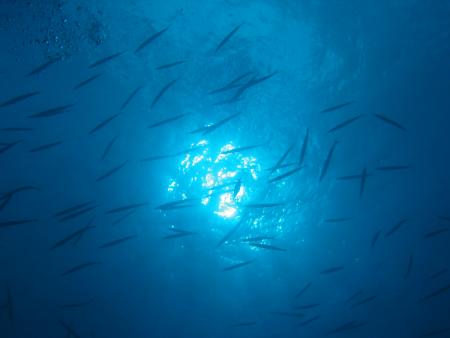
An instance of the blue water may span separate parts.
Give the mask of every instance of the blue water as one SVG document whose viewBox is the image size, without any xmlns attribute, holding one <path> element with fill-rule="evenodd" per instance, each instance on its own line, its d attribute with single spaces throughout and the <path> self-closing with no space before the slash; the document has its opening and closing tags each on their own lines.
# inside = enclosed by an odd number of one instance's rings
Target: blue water
<svg viewBox="0 0 450 338">
<path fill-rule="evenodd" d="M 448 133 L 450 125 L 450 1 L 402 0 L 379 2 L 306 0 L 184 1 L 23 1 L 0 1 L 0 40 L 0 337 L 258 337 L 450 337 L 450 286 L 449 256 L 450 226 L 450 143 Z"/>
</svg>

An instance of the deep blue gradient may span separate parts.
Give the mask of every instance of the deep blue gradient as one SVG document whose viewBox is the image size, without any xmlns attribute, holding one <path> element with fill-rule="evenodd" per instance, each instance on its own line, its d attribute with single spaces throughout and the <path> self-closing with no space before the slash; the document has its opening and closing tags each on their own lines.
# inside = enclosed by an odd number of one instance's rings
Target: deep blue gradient
<svg viewBox="0 0 450 338">
<path fill-rule="evenodd" d="M 0 8 L 0 337 L 109 337 L 176 337 L 197 338 L 254 337 L 450 337 L 450 136 L 450 1 L 402 0 L 378 2 L 309 0 L 87 1 L 46 1 L 2 0 Z M 93 208 L 66 220 L 54 214 L 86 201 Z M 63 105 L 74 105 L 59 114 L 35 118 L 29 116 Z M 301 168 L 284 178 L 280 176 L 298 168 L 306 132 L 309 136 Z M 51 247 L 88 224 L 87 232 Z M 31 92 L 39 93 L 14 103 L 7 100 Z M 112 54 L 116 56 L 94 68 L 89 65 Z M 34 74 L 28 73 L 50 60 L 55 61 Z M 284 167 L 271 170 L 285 153 Z M 70 269 L 85 263 L 96 263 L 71 273 Z M 95 79 L 76 90 L 78 83 L 97 75 Z M 211 93 L 244 75 L 226 90 Z M 333 143 L 337 142 L 326 171 L 327 158 Z M 365 170 L 367 175 L 362 193 L 360 177 Z M 354 116 L 357 120 L 330 131 Z M 62 143 L 46 149 L 39 148 L 56 141 Z M 21 220 L 33 220 L 22 224 L 7 223 Z M 226 271 L 236 263 L 248 264 Z M 226 153 L 242 146 L 250 149 Z M 166 208 L 158 206 L 183 200 Z M 14 193 L 19 187 L 33 187 Z M 120 243 L 110 242 L 132 236 Z"/>
</svg>

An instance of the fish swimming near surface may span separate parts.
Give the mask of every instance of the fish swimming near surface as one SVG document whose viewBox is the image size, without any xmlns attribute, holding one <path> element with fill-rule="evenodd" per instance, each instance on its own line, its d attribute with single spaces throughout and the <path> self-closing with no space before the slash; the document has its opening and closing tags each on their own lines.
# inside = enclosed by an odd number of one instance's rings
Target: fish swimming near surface
<svg viewBox="0 0 450 338">
<path fill-rule="evenodd" d="M 55 249 L 60 247 L 73 240 L 74 240 L 74 246 L 84 234 L 86 232 L 89 230 L 93 229 L 96 227 L 91 225 L 92 221 L 91 223 L 72 233 L 62 239 L 57 241 L 50 249 L 51 250 L 55 250 Z"/>
<path fill-rule="evenodd" d="M 89 65 L 89 68 L 94 68 L 109 62 L 117 58 L 123 54 L 125 53 L 123 52 L 118 52 L 102 58 L 96 61 Z"/>
<path fill-rule="evenodd" d="M 92 201 L 83 202 L 66 208 L 59 211 L 54 214 L 54 217 L 59 218 L 59 217 L 63 217 L 68 214 L 70 214 L 86 207 L 90 205 L 94 204 L 94 201 L 90 200 Z"/>
<path fill-rule="evenodd" d="M 62 114 L 66 112 L 75 105 L 73 104 L 66 104 L 68 105 L 63 105 L 51 108 L 29 115 L 28 118 L 34 118 L 32 119 L 39 118 L 44 118 L 51 117 Z"/>
<path fill-rule="evenodd" d="M 226 101 L 224 102 L 226 103 L 230 103 L 235 102 L 240 100 L 242 96 L 248 89 L 268 80 L 274 76 L 279 72 L 275 71 L 273 72 L 272 72 L 267 75 L 260 77 L 259 78 L 255 76 L 251 78 L 248 82 L 239 87 L 238 89 L 232 97 Z"/>
<path fill-rule="evenodd" d="M 11 289 L 9 285 L 7 285 L 6 288 L 6 303 L 2 306 L 0 306 L 0 310 L 2 307 L 7 310 L 6 311 L 8 318 L 9 321 L 13 326 L 14 322 L 14 315 L 15 311 L 14 306 L 14 302 Z"/>
<path fill-rule="evenodd" d="M 441 221 L 442 220 L 449 222 L 450 222 L 450 217 L 446 216 L 440 216 L 438 217 Z"/>
<path fill-rule="evenodd" d="M 434 298 L 446 293 L 449 291 L 450 291 L 450 284 L 448 284 L 444 286 L 431 292 L 421 299 L 422 303 L 424 301 L 427 301 Z"/>
<path fill-rule="evenodd" d="M 218 248 L 219 247 L 230 240 L 235 233 L 243 226 L 246 219 L 243 216 L 237 223 L 237 224 L 230 229 L 222 238 L 218 243 L 216 247 Z"/>
<path fill-rule="evenodd" d="M 383 231 L 379 230 L 373 235 L 371 242 L 371 248 L 373 248 L 379 239 L 381 235 L 382 232 Z"/>
<path fill-rule="evenodd" d="M 287 203 L 281 202 L 279 203 L 256 203 L 246 204 L 242 205 L 242 207 L 250 209 L 256 209 L 269 208 L 282 206 L 286 204 Z"/>
<path fill-rule="evenodd" d="M 35 129 L 36 128 L 22 127 L 7 127 L 3 128 L 0 128 L 0 132 L 23 132 L 34 131 Z"/>
<path fill-rule="evenodd" d="M 320 172 L 319 182 L 321 182 L 323 180 L 327 173 L 336 147 L 338 143 L 338 141 L 334 141 L 328 152 L 327 156 L 322 167 L 321 174 Z"/>
<path fill-rule="evenodd" d="M 61 223 L 66 221 L 71 220 L 87 213 L 92 211 L 98 207 L 98 205 L 89 205 L 85 207 L 73 212 L 60 217 L 58 221 Z"/>
<path fill-rule="evenodd" d="M 339 223 L 351 221 L 354 218 L 350 217 L 339 217 L 337 218 L 333 218 L 325 219 L 324 222 L 329 223 Z"/>
<path fill-rule="evenodd" d="M 159 102 L 166 92 L 173 86 L 174 86 L 178 79 L 174 79 L 168 83 L 163 87 L 160 90 L 155 96 L 152 101 L 150 108 L 151 109 L 153 109 L 155 105 Z"/>
<path fill-rule="evenodd" d="M 286 249 L 278 247 L 271 245 L 260 243 L 250 242 L 252 243 L 249 243 L 250 246 L 262 249 L 274 251 L 286 251 Z"/>
<path fill-rule="evenodd" d="M 34 186 L 20 186 L 20 187 L 10 190 L 0 194 L 0 211 L 4 209 L 12 200 L 15 195 L 22 192 L 29 191 L 39 191 L 40 189 Z"/>
<path fill-rule="evenodd" d="M 246 322 L 241 322 L 230 325 L 230 327 L 235 327 L 233 328 L 240 327 L 253 326 L 257 324 L 257 322 L 255 321 L 248 321 Z"/>
<path fill-rule="evenodd" d="M 221 126 L 233 119 L 237 117 L 242 113 L 240 112 L 233 114 L 217 122 L 207 126 L 202 127 L 190 132 L 190 134 L 202 133 L 202 135 L 205 135 L 217 129 Z"/>
<path fill-rule="evenodd" d="M 60 309 L 73 309 L 85 307 L 93 303 L 94 299 L 92 298 L 86 301 L 74 303 L 67 303 L 59 306 Z"/>
<path fill-rule="evenodd" d="M 98 78 L 103 74 L 100 73 L 98 74 L 96 74 L 80 82 L 73 87 L 74 90 L 76 90 L 80 89 L 84 87 Z"/>
<path fill-rule="evenodd" d="M 295 306 L 295 308 L 301 310 L 312 309 L 317 307 L 321 305 L 318 303 L 312 303 L 314 304 L 299 305 Z"/>
<path fill-rule="evenodd" d="M 414 260 L 414 256 L 411 254 L 409 257 L 406 271 L 405 272 L 404 279 L 408 278 L 411 273 L 413 266 Z"/>
<path fill-rule="evenodd" d="M 402 219 L 397 223 L 389 230 L 386 232 L 385 237 L 386 238 L 391 236 L 401 228 L 403 224 L 407 222 L 407 219 Z"/>
<path fill-rule="evenodd" d="M 230 154 L 243 152 L 245 151 L 254 149 L 259 148 L 263 146 L 263 144 L 257 144 L 259 145 L 255 145 L 239 147 L 228 150 L 221 151 L 221 154 Z"/>
<path fill-rule="evenodd" d="M 184 199 L 171 202 L 164 203 L 157 206 L 153 209 L 160 210 L 168 210 L 177 208 L 181 206 L 189 205 L 190 206 L 195 206 L 191 203 L 195 203 L 195 205 L 198 203 L 199 199 L 191 198 L 189 199 Z"/>
<path fill-rule="evenodd" d="M 135 53 L 136 54 L 143 50 L 146 47 L 152 43 L 161 36 L 168 30 L 170 26 L 168 26 L 156 32 L 149 37 L 145 40 L 136 48 Z"/>
<path fill-rule="evenodd" d="M 342 266 L 335 266 L 333 267 L 332 267 L 325 269 L 321 271 L 320 270 L 320 274 L 324 275 L 326 274 L 330 274 L 340 271 L 341 271 L 345 268 Z"/>
<path fill-rule="evenodd" d="M 320 318 L 320 315 L 315 315 L 317 316 L 314 316 L 308 319 L 301 322 L 297 325 L 299 327 L 303 327 L 308 325 L 316 321 Z"/>
<path fill-rule="evenodd" d="M 61 273 L 61 276 L 64 277 L 72 274 L 86 269 L 87 268 L 92 267 L 101 263 L 98 262 L 88 261 L 74 266 L 68 269 Z"/>
<path fill-rule="evenodd" d="M 422 338 L 429 337 L 443 336 L 446 334 L 450 332 L 450 327 L 448 327 L 446 328 L 436 329 L 423 334 L 419 337 L 424 337 Z"/>
<path fill-rule="evenodd" d="M 363 194 L 365 189 L 365 186 L 367 178 L 367 177 L 371 176 L 367 173 L 367 169 L 364 167 L 362 170 L 361 174 L 355 175 L 343 176 L 336 178 L 339 180 L 360 180 L 360 190 L 359 195 L 361 198 Z"/>
<path fill-rule="evenodd" d="M 127 213 L 126 213 L 117 219 L 112 223 L 112 225 L 116 225 L 120 223 L 135 213 L 136 209 L 134 209 L 132 210 Z"/>
<path fill-rule="evenodd" d="M 389 166 L 380 166 L 376 168 L 375 169 L 379 171 L 396 171 L 409 169 L 412 167 L 409 165 L 391 165 Z"/>
<path fill-rule="evenodd" d="M 108 117 L 99 123 L 94 127 L 90 130 L 89 134 L 91 135 L 108 125 L 110 123 L 120 115 L 120 113 L 116 113 Z"/>
<path fill-rule="evenodd" d="M 296 294 L 295 298 L 299 298 L 301 296 L 311 287 L 312 283 L 313 282 L 309 282 Z"/>
<path fill-rule="evenodd" d="M 239 24 L 233 28 L 220 42 L 217 46 L 215 50 L 215 53 L 217 53 L 237 32 L 240 28 L 241 28 L 242 24 Z"/>
<path fill-rule="evenodd" d="M 138 86 L 137 88 L 132 91 L 123 103 L 120 108 L 120 110 L 124 110 L 130 103 L 133 99 L 139 92 L 143 87 L 142 86 Z"/>
<path fill-rule="evenodd" d="M 428 239 L 434 237 L 444 234 L 448 233 L 450 230 L 450 228 L 440 228 L 429 232 L 424 235 L 424 238 Z"/>
<path fill-rule="evenodd" d="M 169 235 L 163 237 L 164 240 L 170 239 L 174 239 L 188 236 L 197 235 L 197 233 L 196 232 L 184 231 L 177 231 L 175 234 Z"/>
<path fill-rule="evenodd" d="M 0 221 L 0 228 L 12 227 L 14 226 L 26 224 L 33 223 L 39 221 L 36 219 L 21 219 L 19 220 L 14 220 L 4 221 Z"/>
<path fill-rule="evenodd" d="M 34 92 L 29 92 L 13 97 L 2 102 L 0 102 L 0 108 L 3 108 L 8 106 L 13 105 L 26 100 L 30 98 L 38 95 L 42 93 L 38 91 L 32 91 Z"/>
<path fill-rule="evenodd" d="M 122 244 L 131 240 L 137 237 L 137 235 L 131 235 L 110 241 L 103 244 L 98 247 L 100 249 L 108 248 Z"/>
<path fill-rule="evenodd" d="M 387 124 L 395 127 L 398 129 L 405 131 L 407 131 L 405 127 L 396 121 L 382 114 L 376 113 L 373 114 L 373 115 L 380 120 Z"/>
<path fill-rule="evenodd" d="M 275 177 L 272 178 L 267 182 L 271 183 L 276 182 L 291 176 L 298 172 L 302 169 L 303 169 L 303 166 L 297 166 L 297 167 L 293 169 L 286 172 L 285 173 Z"/>
<path fill-rule="evenodd" d="M 360 118 L 364 115 L 360 114 L 359 115 L 352 117 L 340 123 L 328 130 L 328 134 L 329 133 L 335 132 L 346 127 L 360 119 Z"/>
<path fill-rule="evenodd" d="M 239 82 L 249 76 L 255 73 L 251 71 L 248 72 L 246 72 L 238 76 L 231 81 L 225 85 L 221 87 L 216 89 L 209 92 L 210 95 L 225 91 L 227 91 L 235 88 L 240 87 Z"/>
<path fill-rule="evenodd" d="M 289 146 L 278 160 L 274 166 L 272 167 L 271 174 L 281 166 L 287 157 L 293 149 L 295 145 L 295 142 L 294 142 L 289 145 Z"/>
<path fill-rule="evenodd" d="M 69 338 L 81 338 L 79 334 L 68 324 L 62 320 L 59 320 L 60 325 L 65 329 L 67 333 L 66 337 Z"/>
<path fill-rule="evenodd" d="M 448 269 L 446 268 L 444 268 L 434 273 L 427 278 L 431 280 L 433 279 L 436 279 L 442 276 L 447 273 Z"/>
<path fill-rule="evenodd" d="M 236 198 L 241 188 L 242 184 L 241 179 L 238 179 L 238 180 L 235 184 L 233 191 L 233 199 L 237 199 Z"/>
<path fill-rule="evenodd" d="M 97 176 L 96 182 L 98 182 L 102 181 L 111 176 L 119 171 L 126 165 L 128 161 L 125 161 L 120 164 L 114 167 L 107 171 L 103 174 L 98 177 Z"/>
<path fill-rule="evenodd" d="M 0 154 L 6 153 L 6 152 L 14 147 L 18 144 L 22 143 L 23 140 L 17 140 L 17 141 L 6 143 L 0 143 Z"/>
<path fill-rule="evenodd" d="M 131 210 L 134 210 L 141 207 L 148 205 L 148 203 L 133 203 L 135 204 L 130 204 L 114 208 L 110 209 L 109 210 L 104 213 L 106 214 L 113 214 Z"/>
<path fill-rule="evenodd" d="M 357 299 L 358 299 L 363 295 L 364 291 L 365 290 L 360 289 L 358 290 L 349 297 L 345 302 L 346 303 L 350 303 L 356 300 Z"/>
<path fill-rule="evenodd" d="M 339 110 L 350 105 L 354 103 L 356 101 L 349 101 L 339 104 L 323 109 L 320 113 L 326 113 L 334 111 Z"/>
<path fill-rule="evenodd" d="M 42 72 L 48 68 L 52 65 L 57 63 L 57 62 L 61 60 L 61 58 L 59 57 L 53 57 L 55 58 L 51 58 L 47 61 L 39 65 L 33 69 L 27 74 L 26 73 L 26 77 L 30 77 L 38 74 Z"/>
<path fill-rule="evenodd" d="M 254 260 L 249 260 L 247 261 L 246 261 L 235 264 L 229 266 L 224 268 L 223 271 L 229 271 L 241 268 L 246 266 L 254 262 Z"/>
<path fill-rule="evenodd" d="M 281 311 L 271 311 L 270 314 L 279 316 L 288 317 L 303 318 L 304 316 L 304 314 L 302 313 L 293 312 Z"/>
<path fill-rule="evenodd" d="M 101 159 L 104 160 L 110 152 L 118 137 L 118 135 L 115 135 L 108 143 L 105 148 L 102 154 Z"/>
<path fill-rule="evenodd" d="M 363 305 L 373 301 L 376 299 L 376 296 L 370 296 L 365 298 L 364 298 L 352 304 L 351 308 L 355 308 Z"/>
<path fill-rule="evenodd" d="M 172 117 L 161 120 L 152 124 L 147 127 L 149 128 L 153 128 L 168 124 L 179 120 L 185 117 L 188 114 L 180 114 Z"/>
<path fill-rule="evenodd" d="M 175 67 L 176 66 L 186 63 L 186 61 L 184 60 L 179 60 L 181 61 L 177 61 L 165 64 L 155 67 L 155 70 L 161 70 Z"/>
<path fill-rule="evenodd" d="M 249 237 L 241 239 L 242 244 L 243 243 L 252 242 L 258 242 L 275 239 L 275 236 L 256 236 L 254 237 Z"/>
<path fill-rule="evenodd" d="M 64 141 L 57 141 L 49 143 L 36 147 L 35 147 L 29 150 L 29 152 L 33 153 L 36 152 L 40 152 L 46 150 L 51 149 L 60 145 L 64 143 Z"/>
<path fill-rule="evenodd" d="M 309 140 L 309 130 L 307 127 L 306 132 L 303 141 L 299 158 L 298 164 L 300 167 L 303 163 L 307 152 Z"/>
<path fill-rule="evenodd" d="M 366 323 L 357 321 L 349 321 L 351 322 L 347 322 L 333 329 L 328 332 L 328 335 L 340 333 L 345 332 L 358 328 L 362 327 L 366 325 Z"/>
</svg>

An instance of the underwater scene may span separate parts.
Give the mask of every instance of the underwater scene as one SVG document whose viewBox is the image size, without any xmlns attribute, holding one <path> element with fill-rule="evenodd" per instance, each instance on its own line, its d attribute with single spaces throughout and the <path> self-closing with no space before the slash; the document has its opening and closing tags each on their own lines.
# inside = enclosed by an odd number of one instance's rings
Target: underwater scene
<svg viewBox="0 0 450 338">
<path fill-rule="evenodd" d="M 389 338 L 450 337 L 450 1 L 389 0 L 383 1 L 331 0 L 0 0 L 0 338 L 172 338 L 255 338 L 328 337 Z"/>
</svg>

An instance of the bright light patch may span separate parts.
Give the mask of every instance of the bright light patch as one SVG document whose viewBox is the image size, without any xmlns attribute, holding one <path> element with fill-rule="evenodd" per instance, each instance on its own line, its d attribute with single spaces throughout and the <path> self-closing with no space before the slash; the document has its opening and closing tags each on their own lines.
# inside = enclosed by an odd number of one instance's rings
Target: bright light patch
<svg viewBox="0 0 450 338">
<path fill-rule="evenodd" d="M 218 215 L 225 218 L 231 218 L 235 216 L 237 211 L 237 210 L 233 197 L 231 193 L 225 193 L 220 196 L 219 208 L 220 209 L 214 213 Z"/>
</svg>

